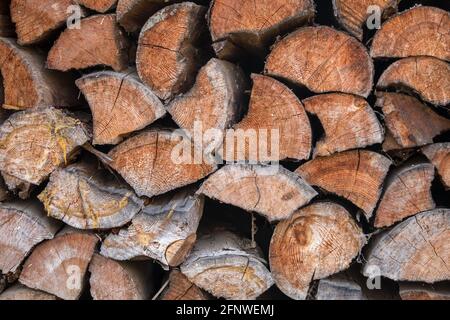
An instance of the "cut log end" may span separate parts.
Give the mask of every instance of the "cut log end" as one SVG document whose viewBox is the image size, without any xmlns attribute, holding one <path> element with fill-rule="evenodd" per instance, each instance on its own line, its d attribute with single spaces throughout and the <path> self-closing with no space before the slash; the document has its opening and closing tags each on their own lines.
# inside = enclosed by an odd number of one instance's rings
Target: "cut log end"
<svg viewBox="0 0 450 320">
<path fill-rule="evenodd" d="M 170 273 L 169 278 L 169 283 L 167 288 L 163 292 L 161 296 L 161 300 L 169 300 L 173 301 L 178 300 L 208 300 L 208 295 L 202 290 L 194 284 L 184 275 L 179 271 L 175 269 Z"/>
<path fill-rule="evenodd" d="M 112 9 L 116 6 L 117 2 L 117 0 L 76 0 L 77 3 L 84 6 L 85 7 L 98 12 L 103 13 L 104 13 Z"/>
<path fill-rule="evenodd" d="M 436 168 L 439 175 L 446 189 L 450 189 L 450 143 L 437 143 L 424 147 L 421 152 L 431 161 Z"/>
<path fill-rule="evenodd" d="M 31 289 L 23 285 L 19 284 L 15 284 L 3 292 L 0 296 L 0 301 L 38 301 L 53 300 L 57 300 L 56 296 L 37 290 Z"/>
</svg>

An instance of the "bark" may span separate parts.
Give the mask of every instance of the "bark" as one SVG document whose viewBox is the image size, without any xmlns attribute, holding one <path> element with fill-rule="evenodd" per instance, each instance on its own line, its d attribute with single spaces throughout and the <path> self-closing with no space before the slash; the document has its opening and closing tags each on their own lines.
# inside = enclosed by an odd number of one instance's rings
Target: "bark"
<svg viewBox="0 0 450 320">
<path fill-rule="evenodd" d="M 23 285 L 19 284 L 15 284 L 3 292 L 0 296 L 0 301 L 36 301 L 53 300 L 57 300 L 56 296 L 37 290 L 31 289 Z"/>
<path fill-rule="evenodd" d="M 169 300 L 173 301 L 182 300 L 186 300 L 190 301 L 197 300 L 208 300 L 209 298 L 207 294 L 193 283 L 189 281 L 187 277 L 178 270 L 174 269 L 169 276 L 169 284 L 167 288 L 163 292 L 161 296 L 161 300 Z"/>
<path fill-rule="evenodd" d="M 101 13 L 104 13 L 111 10 L 116 7 L 117 1 L 118 0 L 76 0 L 77 3 L 83 6 L 92 10 L 94 10 Z"/>
<path fill-rule="evenodd" d="M 316 300 L 366 300 L 366 298 L 361 287 L 357 282 L 352 279 L 339 274 L 325 279 L 320 280 L 317 291 L 316 296 Z"/>
<path fill-rule="evenodd" d="M 404 283 L 400 283 L 400 295 L 402 300 L 450 300 L 450 288 L 444 284 L 440 285 L 426 285 L 419 283 L 410 283 L 406 282 Z"/>
<path fill-rule="evenodd" d="M 450 143 L 436 143 L 422 148 L 422 152 L 432 163 L 435 167 L 446 189 L 450 189 Z"/>
</svg>

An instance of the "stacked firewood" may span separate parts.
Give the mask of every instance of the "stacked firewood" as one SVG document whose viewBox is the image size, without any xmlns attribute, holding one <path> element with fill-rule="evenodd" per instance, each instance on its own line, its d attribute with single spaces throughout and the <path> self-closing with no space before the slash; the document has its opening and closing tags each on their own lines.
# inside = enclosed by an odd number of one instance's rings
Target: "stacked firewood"
<svg viewBox="0 0 450 320">
<path fill-rule="evenodd" d="M 163 299 L 170 300 L 217 299 L 449 299 L 450 261 L 450 121 L 450 15 L 441 2 L 386 0 L 213 0 L 209 1 L 125 0 L 1 0 L 0 5 L 0 104 L 0 300 L 35 299 Z"/>
</svg>

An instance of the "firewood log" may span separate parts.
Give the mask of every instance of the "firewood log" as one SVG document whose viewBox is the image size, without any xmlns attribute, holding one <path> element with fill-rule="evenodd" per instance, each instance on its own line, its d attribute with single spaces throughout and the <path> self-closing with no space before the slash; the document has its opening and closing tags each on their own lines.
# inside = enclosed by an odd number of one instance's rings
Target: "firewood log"
<svg viewBox="0 0 450 320">
<path fill-rule="evenodd" d="M 23 284 L 30 288 L 40 290 L 49 293 L 66 300 L 74 300 L 78 299 L 85 285 L 85 277 L 88 265 L 91 259 L 98 240 L 97 236 L 69 229 L 63 229 L 54 239 L 46 241 L 37 246 L 25 262 L 19 281 Z"/>
<path fill-rule="evenodd" d="M 270 221 L 274 221 L 289 218 L 295 210 L 311 201 L 318 194 L 315 190 L 299 177 L 281 166 L 277 167 L 273 167 L 257 165 L 243 165 L 236 164 L 225 166 L 208 178 L 201 187 L 199 192 L 209 197 L 241 208 L 248 211 L 256 212 L 264 216 Z"/>
<path fill-rule="evenodd" d="M 384 23 L 379 31 L 375 34 L 370 52 L 371 56 L 375 58 L 385 57 L 400 58 L 414 56 L 430 56 L 445 60 L 450 60 L 450 53 L 448 46 L 450 39 L 448 32 L 450 28 L 450 16 L 449 12 L 435 7 L 422 6 L 418 6 L 403 12 Z"/>
<path fill-rule="evenodd" d="M 19 268 L 22 262 L 32 250 L 34 246 L 47 239 L 52 239 L 58 230 L 60 225 L 57 221 L 47 217 L 44 213 L 42 208 L 37 201 L 17 201 L 0 203 L 0 269 L 3 274 L 14 273 Z"/>
<path fill-rule="evenodd" d="M 253 248 L 251 241 L 228 231 L 217 231 L 202 236 L 196 243 L 192 252 L 187 259 L 181 266 L 181 272 L 192 282 L 199 287 L 207 291 L 216 297 L 222 297 L 231 300 L 253 300 L 270 288 L 273 284 L 272 276 L 267 268 L 258 248 Z"/>
<path fill-rule="evenodd" d="M 94 300 L 149 300 L 153 291 L 153 284 L 151 263 L 143 262 L 120 262 L 109 259 L 95 253 L 89 266 L 90 278 L 90 291 Z"/>
<path fill-rule="evenodd" d="M 348 268 L 351 262 L 358 254 L 367 241 L 362 231 L 345 208 L 333 202 L 320 202 L 312 204 L 297 211 L 290 219 L 280 222 L 276 227 L 270 243 L 269 260 L 273 277 L 280 290 L 288 296 L 294 299 L 306 299 L 311 280 L 322 279 Z"/>
<path fill-rule="evenodd" d="M 136 258 L 145 257 L 156 259 L 165 268 L 178 266 L 183 262 L 192 248 L 196 239 L 196 231 L 203 213 L 204 201 L 203 197 L 194 195 L 194 190 L 189 188 L 185 188 L 180 191 L 152 199 L 150 203 L 144 208 L 142 213 L 138 214 L 132 221 L 131 226 L 126 230 L 122 230 L 117 234 L 110 234 L 104 241 L 101 248 L 101 255 L 118 260 L 128 260 Z"/>
<path fill-rule="evenodd" d="M 223 55 L 221 49 L 230 45 L 240 47 L 257 54 L 261 54 L 267 46 L 271 44 L 276 36 L 309 22 L 313 20 L 315 13 L 314 1 L 310 0 L 296 0 L 287 2 L 278 0 L 261 0 L 254 2 L 249 1 L 227 0 L 212 1 L 208 17 L 210 30 L 213 42 L 222 42 L 221 46 L 215 48 L 219 57 Z M 231 44 L 223 43 L 227 42 Z"/>
<path fill-rule="evenodd" d="M 208 295 L 194 284 L 188 280 L 188 278 L 178 270 L 174 268 L 174 270 L 170 272 L 169 279 L 169 283 L 167 288 L 162 292 L 161 296 L 161 300 L 208 300 Z"/>
<path fill-rule="evenodd" d="M 450 103 L 450 65 L 444 61 L 431 57 L 412 57 L 399 60 L 390 65 L 383 73 L 380 78 L 377 85 L 378 89 L 394 88 L 403 90 L 407 92 L 412 91 L 418 94 L 424 101 L 440 106 L 444 106 Z"/>
<path fill-rule="evenodd" d="M 143 201 L 138 198 L 130 188 L 119 182 L 111 176 L 100 170 L 92 163 L 83 162 L 72 165 L 65 168 L 58 169 L 51 174 L 50 180 L 45 189 L 38 197 L 44 205 L 48 215 L 60 220 L 69 225 L 79 229 L 108 229 L 122 226 L 130 221 L 143 208 Z"/>
<path fill-rule="evenodd" d="M 319 282 L 316 295 L 316 300 L 366 300 L 366 298 L 361 287 L 356 281 L 341 274 L 339 274 L 320 280 Z"/>
<path fill-rule="evenodd" d="M 139 196 L 153 197 L 184 186 L 194 183 L 208 175 L 216 169 L 215 166 L 206 162 L 202 154 L 202 150 L 191 142 L 185 135 L 176 131 L 160 130 L 148 130 L 125 141 L 110 151 L 109 156 L 112 160 L 111 167 L 117 171 L 133 188 Z"/>
<path fill-rule="evenodd" d="M 79 12 L 83 17 L 85 14 L 82 9 L 71 0 L 12 0 L 10 8 L 12 21 L 15 23 L 19 45 L 28 45 L 37 43 L 48 38 L 58 29 L 64 26 L 72 15 Z"/>
<path fill-rule="evenodd" d="M 49 70 L 45 68 L 45 58 L 39 51 L 18 46 L 14 39 L 6 38 L 0 38 L 0 67 L 3 79 L 4 93 L 3 108 L 16 110 L 25 109 L 41 106 L 54 106 L 65 107 L 78 105 L 76 88 L 73 84 L 73 78 L 69 75 L 54 71 Z"/>
<path fill-rule="evenodd" d="M 370 14 L 371 14 L 370 6 L 376 6 L 381 11 L 383 20 L 385 19 L 397 11 L 397 7 L 399 0 L 333 0 L 332 2 L 335 16 L 343 27 L 350 33 L 361 41 L 363 38 L 363 28 L 366 24 Z"/>
<path fill-rule="evenodd" d="M 450 143 L 436 143 L 422 148 L 422 152 L 433 164 L 436 168 L 439 175 L 446 189 L 450 189 Z"/>
<path fill-rule="evenodd" d="M 367 97 L 372 89 L 374 69 L 373 62 L 364 46 L 353 37 L 326 26 L 301 28 L 276 43 L 266 61 L 265 72 L 269 75 L 279 77 L 305 87 L 316 93 L 321 93 L 333 91 L 354 94 Z"/>
<path fill-rule="evenodd" d="M 67 163 L 78 147 L 89 140 L 89 134 L 86 125 L 69 114 L 54 108 L 43 108 L 14 113 L 0 127 L 0 164 L 1 172 L 9 189 L 14 191 L 18 189 L 20 197 L 27 198 L 32 185 L 39 185 L 57 168 Z"/>
<path fill-rule="evenodd" d="M 0 3 L 0 37 L 13 37 L 15 34 L 14 30 L 14 26 L 12 23 L 10 16 L 10 2 L 9 0 L 5 0 Z"/>
<path fill-rule="evenodd" d="M 402 149 L 404 148 L 400 145 L 398 143 L 389 129 L 386 129 L 384 143 L 383 141 L 382 148 L 384 152 L 397 151 Z"/>
<path fill-rule="evenodd" d="M 376 213 L 374 224 L 376 228 L 388 227 L 399 221 L 423 211 L 427 211 L 435 208 L 435 204 L 431 192 L 431 185 L 434 178 L 434 168 L 430 163 L 418 163 L 404 165 L 396 168 L 387 176 L 384 193 L 382 197 Z"/>
<path fill-rule="evenodd" d="M 355 150 L 334 154 L 327 157 L 319 157 L 304 164 L 298 168 L 296 172 L 307 182 L 322 188 L 329 192 L 334 193 L 350 201 L 357 206 L 362 209 L 367 219 L 370 218 L 380 196 L 383 183 L 391 163 L 389 159 L 375 152 L 363 150 Z"/>
<path fill-rule="evenodd" d="M 267 76 L 252 74 L 253 85 L 248 112 L 243 120 L 233 126 L 233 135 L 226 134 L 223 146 L 219 151 L 225 161 L 230 162 L 249 161 L 253 163 L 271 161 L 278 161 L 288 159 L 302 160 L 309 158 L 311 152 L 312 138 L 311 126 L 303 105 L 293 92 L 280 82 Z M 255 133 L 255 141 L 241 141 L 242 137 Z M 241 153 L 239 150 L 239 143 L 243 144 Z M 272 146 L 276 146 L 278 150 L 272 150 Z"/>
<path fill-rule="evenodd" d="M 205 135 L 208 129 L 215 129 L 225 135 L 225 130 L 229 128 L 238 121 L 244 108 L 243 104 L 245 84 L 245 76 L 242 70 L 229 62 L 212 58 L 205 66 L 201 68 L 197 76 L 194 86 L 185 94 L 175 98 L 168 104 L 167 109 L 173 119 L 181 128 L 185 129 L 190 137 L 199 134 Z M 222 138 L 214 136 L 209 141 L 205 136 L 201 142 L 205 146 L 209 144 L 213 147 L 218 147 L 222 142 Z M 194 132 L 197 127 L 198 132 Z"/>
<path fill-rule="evenodd" d="M 399 292 L 402 300 L 450 300 L 450 289 L 448 285 L 427 285 L 419 283 L 414 283 L 402 282 L 400 284 L 400 288 Z"/>
<path fill-rule="evenodd" d="M 373 110 L 367 102 L 362 98 L 354 95 L 335 93 L 330 93 L 311 97 L 303 100 L 306 110 L 318 117 L 324 130 L 324 135 L 316 144 L 314 151 L 314 156 L 327 156 L 334 153 L 359 148 L 363 148 L 375 144 L 383 142 L 384 136 L 384 131 Z"/>
<path fill-rule="evenodd" d="M 142 81 L 150 87 L 160 99 L 165 100 L 185 91 L 190 87 L 195 78 L 195 74 L 199 66 L 200 55 L 196 45 L 206 29 L 206 24 L 204 17 L 207 8 L 189 2 L 185 2 L 166 7 L 154 14 L 146 23 L 142 29 L 139 36 L 136 60 L 137 71 Z M 167 30 L 172 31 L 167 34 Z"/>
<path fill-rule="evenodd" d="M 450 120 L 436 114 L 432 109 L 425 105 L 415 98 L 404 94 L 398 93 L 378 92 L 376 106 L 382 108 L 386 125 L 396 141 L 402 148 L 409 148 L 426 145 L 433 142 L 434 137 L 446 131 L 450 130 Z"/>
<path fill-rule="evenodd" d="M 54 70 L 67 71 L 73 69 L 83 69 L 99 65 L 109 66 L 116 71 L 121 71 L 126 69 L 128 65 L 128 53 L 129 42 L 123 31 L 116 22 L 116 18 L 115 14 L 99 14 L 82 19 L 79 28 L 66 29 L 60 36 L 49 52 L 47 59 L 47 67 Z M 88 37 L 85 35 L 92 35 Z"/>
<path fill-rule="evenodd" d="M 116 6 L 117 2 L 117 0 L 76 0 L 77 3 L 83 6 L 92 10 L 94 10 L 101 13 L 104 13 L 112 9 Z"/>
<path fill-rule="evenodd" d="M 39 301 L 48 300 L 57 300 L 56 296 L 37 290 L 31 289 L 18 283 L 5 290 L 0 296 L 0 301 L 26 301 L 35 300 Z"/>
<path fill-rule="evenodd" d="M 366 255 L 366 263 L 363 270 L 364 275 L 369 277 L 378 276 L 383 276 L 391 279 L 395 281 L 419 281 L 428 283 L 432 283 L 450 279 L 450 270 L 448 266 L 450 263 L 450 251 L 449 247 L 450 227 L 450 209 L 434 209 L 434 210 L 423 212 L 411 217 L 397 225 L 392 229 L 382 233 L 371 239 L 370 247 Z"/>
<path fill-rule="evenodd" d="M 133 69 L 123 73 L 108 71 L 103 71 L 89 74 L 77 80 L 76 84 L 88 101 L 93 117 L 93 144 L 117 144 L 122 140 L 124 135 L 142 129 L 163 116 L 166 112 L 162 103 L 151 90 L 141 82 Z"/>
</svg>

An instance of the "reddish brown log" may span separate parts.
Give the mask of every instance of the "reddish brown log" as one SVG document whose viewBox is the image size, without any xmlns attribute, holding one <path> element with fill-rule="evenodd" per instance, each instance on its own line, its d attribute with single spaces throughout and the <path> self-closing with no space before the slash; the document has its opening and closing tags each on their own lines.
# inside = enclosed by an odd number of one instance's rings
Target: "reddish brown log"
<svg viewBox="0 0 450 320">
<path fill-rule="evenodd" d="M 437 105 L 445 106 L 450 103 L 450 65 L 444 61 L 431 57 L 412 57 L 399 60 L 390 65 L 383 73 L 378 81 L 377 88 L 382 89 L 393 88 L 416 93 L 425 101 Z"/>
<path fill-rule="evenodd" d="M 146 23 L 141 31 L 138 42 L 136 63 L 138 73 L 143 82 L 153 89 L 156 95 L 162 99 L 169 99 L 180 93 L 185 91 L 192 85 L 200 62 L 200 53 L 195 46 L 206 29 L 206 23 L 204 19 L 206 8 L 190 2 L 180 3 L 163 8 L 152 16 Z M 167 30 L 172 30 L 168 34 Z"/>
<path fill-rule="evenodd" d="M 384 137 L 384 131 L 373 110 L 367 102 L 363 98 L 356 96 L 347 94 L 331 93 L 311 97 L 303 100 L 306 110 L 318 117 L 324 130 L 324 135 L 316 144 L 314 151 L 314 156 L 326 156 L 335 153 L 358 148 L 362 148 L 382 142 Z"/>
<path fill-rule="evenodd" d="M 85 7 L 98 12 L 103 13 L 109 11 L 115 7 L 117 3 L 117 0 L 75 0 L 77 3 Z"/>
<path fill-rule="evenodd" d="M 167 288 L 163 292 L 160 298 L 162 300 L 173 300 L 171 301 L 180 300 L 190 300 L 188 301 L 197 300 L 208 300 L 208 295 L 202 290 L 194 284 L 188 280 L 189 279 L 178 270 L 174 269 L 169 276 L 169 283 Z"/>
<path fill-rule="evenodd" d="M 311 281 L 324 278 L 348 268 L 351 262 L 358 254 L 366 242 L 366 237 L 346 209 L 332 202 L 320 202 L 308 206 L 297 211 L 290 219 L 280 222 L 275 229 L 270 245 L 269 258 L 272 274 L 276 283 L 280 290 L 293 299 L 305 299 Z"/>
<path fill-rule="evenodd" d="M 444 284 L 442 285 L 427 285 L 419 283 L 410 283 L 406 282 L 404 283 L 400 283 L 400 288 L 399 292 L 402 300 L 450 300 L 450 288 Z"/>
<path fill-rule="evenodd" d="M 439 175 L 445 187 L 448 189 L 450 188 L 450 143 L 439 143 L 431 145 L 422 148 L 422 152 L 433 164 L 436 168 Z"/>
<path fill-rule="evenodd" d="M 372 90 L 374 69 L 372 60 L 363 45 L 353 37 L 326 26 L 300 28 L 277 43 L 276 43 L 266 62 L 265 71 L 268 75 L 276 76 L 305 87 L 316 93 L 320 93 L 333 91 L 354 94 L 367 97 Z"/>
<path fill-rule="evenodd" d="M 450 41 L 450 36 L 448 32 L 450 28 L 450 16 L 449 12 L 435 7 L 419 6 L 403 12 L 387 21 L 375 35 L 372 44 L 370 53 L 372 57 L 377 58 L 383 57 L 396 58 L 400 58 L 414 56 L 431 56 L 445 60 L 450 60 L 450 52 L 447 45 Z"/>
<path fill-rule="evenodd" d="M 0 301 L 27 301 L 34 300 L 38 301 L 49 300 L 58 300 L 55 296 L 44 292 L 32 289 L 20 284 L 16 284 L 4 291 L 0 296 Z"/>
<path fill-rule="evenodd" d="M 115 14 L 109 14 L 105 15 L 95 15 L 81 20 L 79 28 L 66 29 L 60 36 L 51 49 L 47 58 L 47 68 L 63 71 L 67 71 L 71 69 L 82 69 L 99 65 L 109 66 L 117 71 L 125 70 L 128 65 L 128 51 L 129 43 L 124 33 L 117 23 Z"/>
<path fill-rule="evenodd" d="M 347 199 L 363 210 L 366 218 L 370 218 L 380 196 L 383 182 L 391 164 L 389 159 L 375 152 L 363 150 L 356 150 L 339 153 L 326 157 L 320 157 L 306 163 L 299 167 L 296 172 L 298 174 L 309 183 L 320 187 L 330 192 L 334 193 Z"/>
<path fill-rule="evenodd" d="M 73 84 L 73 78 L 69 75 L 65 75 L 59 72 L 49 70 L 45 68 L 45 57 L 37 51 L 31 49 L 18 46 L 15 40 L 7 38 L 0 38 L 0 66 L 3 80 L 4 94 L 4 99 L 1 100 L 3 108 L 17 110 L 26 109 L 41 106 L 57 106 L 64 107 L 78 105 L 76 88 Z"/>
<path fill-rule="evenodd" d="M 142 129 L 163 116 L 166 112 L 162 103 L 150 89 L 141 82 L 133 69 L 123 73 L 108 71 L 97 72 L 85 76 L 77 80 L 76 84 L 88 101 L 93 117 L 93 144 L 116 144 L 122 141 L 123 137 L 132 132 Z"/>
</svg>

